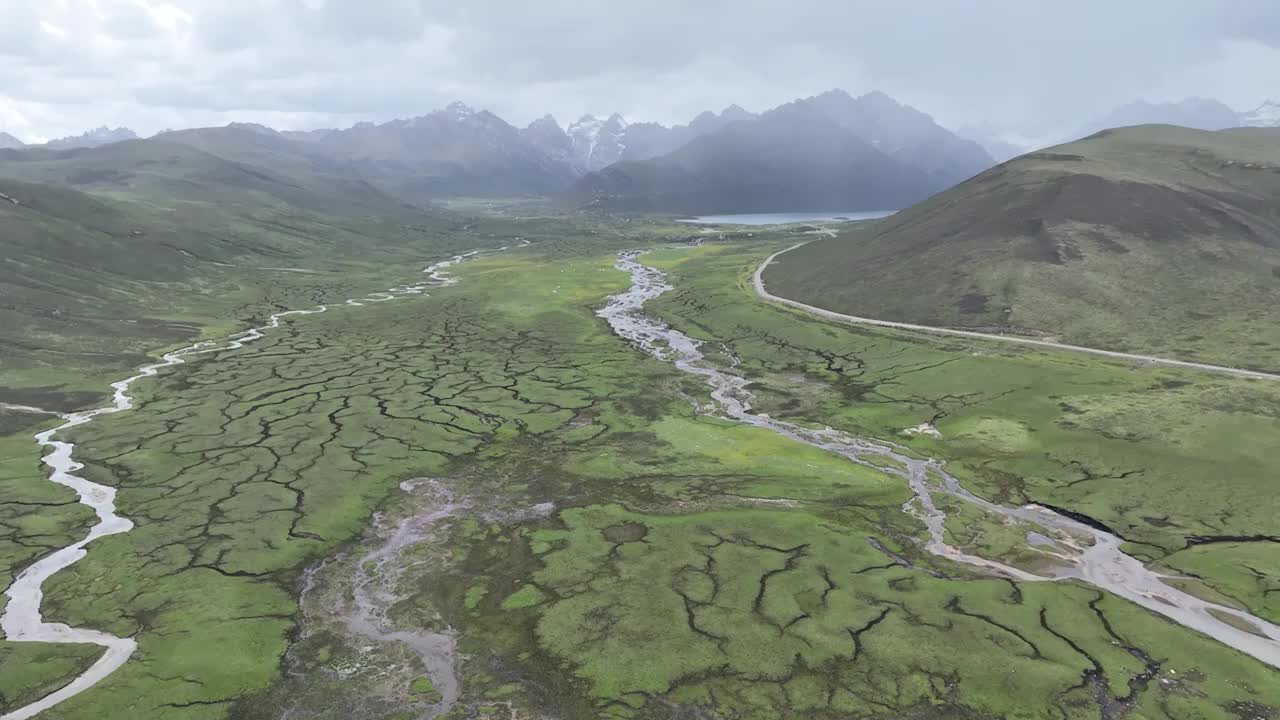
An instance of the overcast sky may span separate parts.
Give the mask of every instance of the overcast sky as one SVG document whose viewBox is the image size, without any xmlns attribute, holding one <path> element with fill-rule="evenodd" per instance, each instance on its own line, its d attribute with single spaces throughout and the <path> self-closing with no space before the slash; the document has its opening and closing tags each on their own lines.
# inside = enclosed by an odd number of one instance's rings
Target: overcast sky
<svg viewBox="0 0 1280 720">
<path fill-rule="evenodd" d="M 700 110 L 736 103 L 754 111 L 837 86 L 858 94 L 878 88 L 931 114 L 946 126 L 978 124 L 1035 138 L 1066 133 L 1123 102 L 1205 96 L 1248 110 L 1270 96 L 1280 101 L 1280 0 L 649 0 L 622 2 L 571 0 L 0 0 L 0 128 L 30 142 L 76 133 L 97 125 L 126 125 L 145 135 L 167 128 L 254 121 L 282 128 L 327 127 L 422 114 L 454 100 L 489 109 L 518 125 L 550 112 L 564 123 L 585 112 L 620 112 L 630 120 L 686 121 Z"/>
</svg>

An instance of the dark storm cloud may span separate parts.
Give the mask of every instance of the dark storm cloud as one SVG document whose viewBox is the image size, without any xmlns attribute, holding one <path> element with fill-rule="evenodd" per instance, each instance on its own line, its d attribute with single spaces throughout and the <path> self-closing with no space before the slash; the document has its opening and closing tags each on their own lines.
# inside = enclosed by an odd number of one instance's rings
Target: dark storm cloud
<svg viewBox="0 0 1280 720">
<path fill-rule="evenodd" d="M 1280 91 L 1280 6 L 1269 0 L 1079 0 L 1072 2 L 909 0 L 894 2 L 838 0 L 652 0 L 642 3 L 499 0 L 51 0 L 0 0 L 0 128 L 31 137 L 65 134 L 99 122 L 129 124 L 146 133 L 165 127 L 247 119 L 304 127 L 419 114 L 456 99 L 492 109 L 518 123 L 551 111 L 565 120 L 585 111 L 620 111 L 630 118 L 682 121 L 699 111 L 736 102 L 755 110 L 838 85 L 856 93 L 878 88 L 932 113 L 948 125 L 985 124 L 1030 135 L 1064 132 L 1124 101 L 1207 95 L 1244 107 Z"/>
</svg>

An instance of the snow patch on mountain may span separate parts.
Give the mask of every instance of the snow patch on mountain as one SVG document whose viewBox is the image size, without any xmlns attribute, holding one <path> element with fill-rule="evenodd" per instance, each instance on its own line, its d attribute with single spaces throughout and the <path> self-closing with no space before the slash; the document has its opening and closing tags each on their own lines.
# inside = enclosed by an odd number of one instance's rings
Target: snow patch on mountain
<svg viewBox="0 0 1280 720">
<path fill-rule="evenodd" d="M 620 115 L 615 113 L 607 119 L 601 119 L 588 114 L 569 126 L 567 133 L 572 142 L 573 154 L 576 167 L 582 172 L 589 172 L 601 169 L 618 161 L 626 148 L 625 134 L 629 124 Z"/>
<path fill-rule="evenodd" d="M 1280 127 L 1280 102 L 1268 100 L 1252 111 L 1240 114 L 1240 125 L 1250 127 Z"/>
</svg>

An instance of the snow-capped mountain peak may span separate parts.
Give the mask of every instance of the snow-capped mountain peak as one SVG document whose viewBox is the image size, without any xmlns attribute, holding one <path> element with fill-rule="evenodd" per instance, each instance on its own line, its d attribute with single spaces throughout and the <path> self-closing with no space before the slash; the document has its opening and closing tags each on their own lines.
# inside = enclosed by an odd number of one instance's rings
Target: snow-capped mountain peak
<svg viewBox="0 0 1280 720">
<path fill-rule="evenodd" d="M 1267 100 L 1255 109 L 1240 116 L 1241 125 L 1253 127 L 1280 127 L 1280 102 Z"/>
<path fill-rule="evenodd" d="M 458 119 L 465 119 L 477 113 L 473 108 L 459 101 L 455 101 L 446 106 L 444 112 L 453 116 Z"/>
<path fill-rule="evenodd" d="M 568 127 L 567 132 L 573 143 L 573 154 L 575 165 L 583 172 L 589 172 L 601 169 L 619 160 L 625 148 L 625 132 L 628 125 L 621 115 L 615 113 L 608 118 L 603 120 L 591 114 L 585 115 Z"/>
<path fill-rule="evenodd" d="M 594 140 L 603 126 L 604 122 L 593 115 L 586 114 L 568 126 L 567 131 L 570 135 L 576 138 L 580 137 L 586 140 Z"/>
</svg>

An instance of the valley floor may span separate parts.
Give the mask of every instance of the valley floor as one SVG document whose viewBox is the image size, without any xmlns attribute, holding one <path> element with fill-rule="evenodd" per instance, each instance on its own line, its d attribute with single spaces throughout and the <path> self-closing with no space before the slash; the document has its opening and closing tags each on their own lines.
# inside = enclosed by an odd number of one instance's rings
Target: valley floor
<svg viewBox="0 0 1280 720">
<path fill-rule="evenodd" d="M 671 228 L 643 227 L 595 234 L 565 221 L 559 238 L 475 258 L 452 269 L 458 285 L 297 319 L 243 348 L 207 355 L 133 386 L 138 407 L 68 431 L 85 478 L 117 489 L 117 509 L 135 528 L 94 542 L 87 556 L 45 583 L 44 618 L 136 639 L 135 656 L 95 687 L 42 713 L 41 718 L 101 717 L 108 707 L 138 718 L 772 718 L 776 717 L 1263 718 L 1280 714 L 1280 670 L 1085 582 L 1022 582 L 932 554 L 921 513 L 903 511 L 914 494 L 899 472 L 904 458 L 936 458 L 974 494 L 1009 507 L 1038 503 L 1124 539 L 1124 548 L 1184 591 L 1227 608 L 1246 633 L 1280 621 L 1280 515 L 1275 504 L 1280 384 L 896 329 L 837 325 L 755 298 L 751 275 L 763 259 L 798 240 L 783 230 L 729 243 L 670 244 Z M 760 415 L 897 444 L 900 456 L 865 465 L 715 411 L 705 382 L 620 338 L 597 312 L 632 283 L 615 265 L 620 250 L 653 247 L 644 262 L 663 271 L 672 289 L 647 299 L 643 310 L 702 343 L 705 364 L 740 376 Z M 30 434 L 51 425 L 42 415 L 6 412 L 0 447 L 0 585 L 33 560 L 84 535 L 93 518 L 68 490 L 47 482 Z M 947 545 L 1033 575 L 1063 565 L 1072 539 L 937 495 Z M 95 647 L 0 642 L 0 713 L 15 710 L 66 683 L 97 658 Z M 392 269 L 370 291 L 413 279 L 408 268 Z"/>
</svg>

